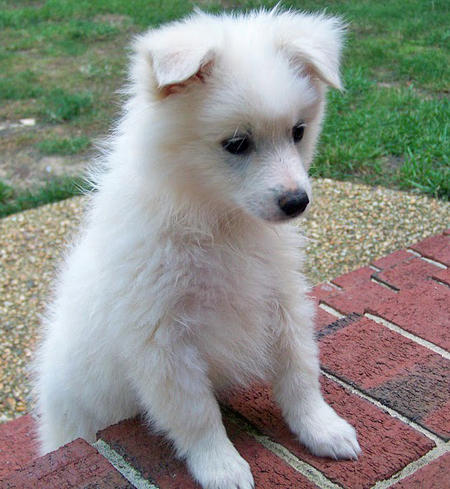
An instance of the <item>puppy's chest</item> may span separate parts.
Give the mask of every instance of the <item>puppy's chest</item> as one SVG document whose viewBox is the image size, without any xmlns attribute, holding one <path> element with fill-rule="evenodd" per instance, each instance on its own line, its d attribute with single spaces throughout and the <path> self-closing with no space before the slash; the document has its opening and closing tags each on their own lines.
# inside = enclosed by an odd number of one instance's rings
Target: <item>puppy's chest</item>
<svg viewBox="0 0 450 489">
<path fill-rule="evenodd" d="M 271 368 L 272 358 L 271 352 L 277 334 L 280 293 L 279 270 L 265 257 L 259 254 L 247 254 L 246 256 L 214 250 L 199 257 L 189 267 L 189 285 L 183 292 L 182 300 L 178 304 L 177 311 L 181 324 L 188 325 L 191 337 L 208 362 L 212 379 L 216 385 L 238 382 L 242 383 L 248 378 L 265 378 Z"/>
<path fill-rule="evenodd" d="M 188 280 L 189 286 L 185 289 L 184 300 L 185 311 L 196 312 L 202 316 L 211 313 L 218 317 L 239 315 L 241 319 L 245 318 L 247 322 L 259 318 L 258 323 L 265 316 L 273 311 L 279 301 L 281 293 L 280 269 L 276 267 L 269 258 L 258 254 L 249 254 L 245 256 L 231 253 L 223 253 L 218 252 L 205 253 L 200 260 L 191 263 L 187 272 L 189 276 Z M 239 319 L 235 316 L 235 322 Z"/>
</svg>

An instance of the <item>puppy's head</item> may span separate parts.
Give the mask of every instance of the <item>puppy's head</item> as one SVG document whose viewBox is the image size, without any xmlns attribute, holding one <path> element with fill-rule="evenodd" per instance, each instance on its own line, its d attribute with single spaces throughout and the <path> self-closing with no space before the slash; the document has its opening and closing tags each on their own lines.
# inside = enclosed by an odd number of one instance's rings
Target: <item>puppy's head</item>
<svg viewBox="0 0 450 489">
<path fill-rule="evenodd" d="M 311 198 L 311 189 L 307 174 L 313 155 L 323 116 L 326 86 L 340 88 L 339 61 L 344 26 L 336 18 L 319 15 L 271 11 L 235 16 L 213 16 L 199 12 L 185 20 L 150 31 L 137 40 L 135 60 L 132 73 L 133 89 L 143 111 L 147 106 L 157 119 L 154 126 L 157 147 L 163 156 L 164 168 L 159 169 L 167 174 L 177 193 L 189 192 L 201 197 L 211 205 L 237 207 L 254 216 L 271 221 L 281 221 L 298 216 L 306 209 Z"/>
</svg>

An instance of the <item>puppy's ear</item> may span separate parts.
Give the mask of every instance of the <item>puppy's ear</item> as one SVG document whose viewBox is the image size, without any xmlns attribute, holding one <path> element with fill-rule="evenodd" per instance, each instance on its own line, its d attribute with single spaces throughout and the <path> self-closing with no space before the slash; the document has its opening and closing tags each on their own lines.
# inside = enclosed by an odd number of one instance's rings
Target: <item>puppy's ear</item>
<svg viewBox="0 0 450 489">
<path fill-rule="evenodd" d="M 204 83 L 211 72 L 216 54 L 213 46 L 209 44 L 189 25 L 181 23 L 176 23 L 148 33 L 138 40 L 135 46 L 138 55 L 143 56 L 150 67 L 155 89 L 163 98 L 175 93 L 183 92 L 189 85 Z"/>
<path fill-rule="evenodd" d="M 340 57 L 345 31 L 345 25 L 339 18 L 322 15 L 306 14 L 293 14 L 289 12 L 285 12 L 278 17 L 279 23 L 278 44 L 280 49 L 287 55 L 292 66 L 311 77 L 319 79 L 326 84 L 338 89 L 342 89 L 342 85 L 339 72 Z"/>
<path fill-rule="evenodd" d="M 206 50 L 195 48 L 180 48 L 182 49 L 172 51 L 154 50 L 151 54 L 154 74 L 158 87 L 166 96 L 171 94 L 180 92 L 187 86 L 193 83 L 202 83 L 211 72 L 215 54 L 213 50 Z"/>
</svg>

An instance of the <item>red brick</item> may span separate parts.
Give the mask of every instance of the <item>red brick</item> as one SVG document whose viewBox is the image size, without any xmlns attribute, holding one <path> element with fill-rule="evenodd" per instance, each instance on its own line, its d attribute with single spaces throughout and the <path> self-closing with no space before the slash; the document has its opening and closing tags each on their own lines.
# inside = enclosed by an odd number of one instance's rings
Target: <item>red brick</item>
<svg viewBox="0 0 450 489">
<path fill-rule="evenodd" d="M 38 443 L 33 420 L 31 415 L 26 415 L 0 425 L 0 480 L 10 473 L 38 457 Z"/>
<path fill-rule="evenodd" d="M 362 317 L 358 314 L 353 313 L 338 319 L 324 327 L 318 331 L 317 330 L 316 336 L 319 340 L 326 336 L 334 334 L 335 332 L 347 327 L 350 324 L 360 319 Z"/>
<path fill-rule="evenodd" d="M 406 371 L 417 363 L 426 363 L 433 356 L 439 355 L 398 334 L 366 318 L 361 319 L 338 331 L 334 335 L 330 335 L 323 338 L 320 345 L 321 363 L 330 372 L 363 389 L 376 387 L 393 378 L 397 375 Z"/>
<path fill-rule="evenodd" d="M 378 259 L 372 262 L 372 265 L 383 270 L 391 267 L 405 261 L 412 259 L 414 256 L 413 254 L 403 249 L 394 252 L 384 257 Z"/>
<path fill-rule="evenodd" d="M 397 289 L 414 288 L 421 282 L 430 280 L 431 276 L 440 270 L 438 267 L 419 258 L 414 257 L 412 260 L 404 261 L 388 269 L 375 274 L 374 277 L 383 282 Z"/>
<path fill-rule="evenodd" d="M 369 283 L 372 276 L 376 271 L 367 266 L 358 269 L 342 275 L 332 280 L 332 284 L 333 283 L 341 287 L 347 289 L 359 285 Z"/>
<path fill-rule="evenodd" d="M 50 489 L 130 489 L 134 487 L 102 456 L 91 446 L 83 440 L 78 439 L 56 451 L 39 458 L 30 464 L 15 472 L 2 482 L 2 489 L 28 489 L 32 487 Z"/>
<path fill-rule="evenodd" d="M 312 489 L 318 487 L 303 476 L 247 434 L 238 428 L 236 424 L 229 422 L 226 424 L 228 434 L 239 452 L 250 464 L 254 478 L 256 488 L 267 489 L 279 488 L 290 489 L 294 488 L 303 489 Z"/>
<path fill-rule="evenodd" d="M 446 268 L 448 269 L 436 271 L 433 275 L 432 278 L 444 283 L 450 286 L 450 268 Z"/>
<path fill-rule="evenodd" d="M 448 390 L 450 375 L 449 362 L 442 357 L 438 356 L 431 358 L 428 364 L 419 363 L 403 374 L 399 375 L 379 386 L 368 390 L 369 394 L 384 404 L 400 412 L 445 439 L 450 438 L 450 425 L 448 421 L 448 416 L 440 419 L 440 422 L 436 422 L 436 413 L 449 401 L 449 390 Z M 439 391 L 438 386 L 442 386 L 445 390 Z"/>
<path fill-rule="evenodd" d="M 331 324 L 337 320 L 338 318 L 329 313 L 323 309 L 319 307 L 317 307 L 317 309 L 315 321 L 315 325 L 317 330 L 320 330 Z"/>
<path fill-rule="evenodd" d="M 450 322 L 450 288 L 435 281 L 421 283 L 417 288 L 400 290 L 397 295 L 389 298 L 383 302 L 371 304 L 367 307 L 367 311 L 379 316 L 422 338 L 427 340 L 447 350 L 450 350 L 450 332 L 448 326 Z"/>
<path fill-rule="evenodd" d="M 450 401 L 447 402 L 424 418 L 422 424 L 430 429 L 444 438 L 448 439 L 450 436 Z"/>
<path fill-rule="evenodd" d="M 352 313 L 363 314 L 366 310 L 375 308 L 381 303 L 391 298 L 395 298 L 397 293 L 377 283 L 371 281 L 364 284 L 357 285 L 353 287 L 344 289 L 324 298 L 322 302 L 335 309 L 342 314 L 346 315 Z"/>
<path fill-rule="evenodd" d="M 318 296 L 325 294 L 326 296 L 330 290 L 333 291 L 339 290 L 335 287 L 331 286 L 328 284 L 320 284 L 315 286 L 312 290 L 309 295 L 311 299 L 313 299 L 316 305 L 316 313 L 315 322 L 316 330 L 320 330 L 335 321 L 337 317 L 329 313 L 323 309 L 319 307 L 320 300 Z"/>
<path fill-rule="evenodd" d="M 321 361 L 325 369 L 364 391 L 391 407 L 445 438 L 450 433 L 450 423 L 443 416 L 438 424 L 430 422 L 428 418 L 450 400 L 450 392 L 448 388 L 450 377 L 450 362 L 432 351 L 366 318 L 363 318 L 329 336 L 324 337 L 321 342 Z"/>
<path fill-rule="evenodd" d="M 151 434 L 141 420 L 134 418 L 114 425 L 98 433 L 98 438 L 102 439 L 139 471 L 142 476 L 162 489 L 168 488 L 199 489 L 199 485 L 194 482 L 188 473 L 184 463 L 174 457 L 174 451 L 169 442 L 162 436 Z"/>
<path fill-rule="evenodd" d="M 198 489 L 200 486 L 194 482 L 188 473 L 184 463 L 174 458 L 173 450 L 164 438 L 150 433 L 147 428 L 138 418 L 125 421 L 101 431 L 98 436 L 107 443 L 139 471 L 143 477 L 154 483 L 161 489 Z M 268 489 L 275 487 L 282 489 L 299 488 L 312 489 L 316 486 L 271 452 L 232 422 L 227 421 L 226 425 L 228 434 L 237 449 L 250 465 L 255 482 L 257 488 Z"/>
<path fill-rule="evenodd" d="M 340 290 L 339 288 L 331 284 L 327 283 L 322 283 L 313 287 L 310 293 L 310 295 L 317 303 L 321 302 L 327 297 L 335 293 Z"/>
<path fill-rule="evenodd" d="M 450 453 L 446 453 L 409 476 L 396 483 L 392 488 L 395 489 L 450 489 Z"/>
<path fill-rule="evenodd" d="M 226 403 L 245 417 L 275 441 L 283 445 L 299 458 L 311 464 L 332 480 L 346 488 L 356 489 L 369 488 L 377 481 L 390 477 L 405 466 L 423 455 L 435 445 L 431 440 L 370 403 L 350 393 L 332 381 L 324 379 L 322 384 L 326 399 L 337 411 L 355 426 L 363 452 L 357 461 L 337 461 L 313 456 L 297 442 L 281 418 L 280 411 L 273 403 L 268 388 L 262 387 L 231 393 L 223 398 Z"/>
<path fill-rule="evenodd" d="M 412 249 L 418 252 L 423 256 L 444 264 L 450 267 L 450 236 L 444 234 L 440 234 L 442 235 L 433 236 L 426 239 L 416 244 L 411 246 L 411 250 Z"/>
<path fill-rule="evenodd" d="M 341 288 L 336 288 L 328 284 L 320 284 L 312 289 L 312 295 L 320 302 L 330 306 L 345 315 L 354 313 L 363 314 L 367 307 L 376 305 L 390 297 L 395 296 L 396 292 L 372 281 L 371 278 L 375 271 L 369 267 L 364 267 L 340 276 L 331 282 Z"/>
</svg>

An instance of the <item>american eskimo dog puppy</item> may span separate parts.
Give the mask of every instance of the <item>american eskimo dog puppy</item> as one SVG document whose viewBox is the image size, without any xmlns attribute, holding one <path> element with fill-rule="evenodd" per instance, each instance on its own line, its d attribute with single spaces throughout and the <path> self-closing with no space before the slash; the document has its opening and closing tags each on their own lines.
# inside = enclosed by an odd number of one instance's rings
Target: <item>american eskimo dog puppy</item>
<svg viewBox="0 0 450 489">
<path fill-rule="evenodd" d="M 94 441 L 97 430 L 140 412 L 172 441 L 178 455 L 185 460 L 193 476 L 205 489 L 248 489 L 254 486 L 249 466 L 227 438 L 215 394 L 222 389 L 261 380 L 271 382 L 274 396 L 292 432 L 315 455 L 339 459 L 356 458 L 360 450 L 354 429 L 325 402 L 320 391 L 318 350 L 314 337 L 314 308 L 307 296 L 308 287 L 302 272 L 302 237 L 291 222 L 309 207 L 312 193 L 307 174 L 323 119 L 326 87 L 340 88 L 339 62 L 343 33 L 342 22 L 330 16 L 276 10 L 219 16 L 198 12 L 185 19 L 151 30 L 136 39 L 130 68 L 129 98 L 122 118 L 111 138 L 102 171 L 96 175 L 97 191 L 91 195 L 89 210 L 78 239 L 66 257 L 46 319 L 44 340 L 38 353 L 36 391 L 43 452 L 55 449 L 79 436 Z"/>
</svg>

